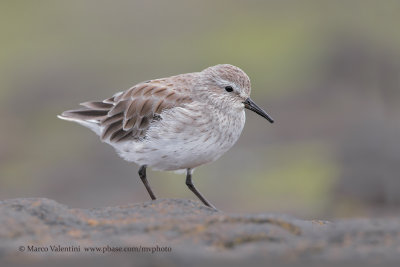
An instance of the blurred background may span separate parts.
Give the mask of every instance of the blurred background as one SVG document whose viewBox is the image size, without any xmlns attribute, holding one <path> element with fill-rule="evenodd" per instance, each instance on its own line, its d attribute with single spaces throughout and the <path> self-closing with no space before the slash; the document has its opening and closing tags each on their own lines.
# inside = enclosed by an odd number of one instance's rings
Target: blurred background
<svg viewBox="0 0 400 267">
<path fill-rule="evenodd" d="M 269 112 L 276 121 L 273 125 L 255 114 L 248 112 L 246 126 L 237 144 L 217 162 L 195 169 L 194 182 L 200 191 L 217 207 L 226 212 L 272 212 L 287 213 L 306 219 L 325 218 L 398 215 L 400 210 L 400 1 L 394 1 L 175 1 L 0 1 L 0 199 L 23 197 L 46 197 L 75 208 L 101 207 L 148 201 L 149 197 L 137 174 L 138 166 L 120 159 L 111 146 L 102 143 L 91 131 L 77 124 L 59 120 L 56 115 L 87 100 L 102 100 L 141 81 L 200 70 L 219 63 L 229 63 L 241 67 L 252 79 L 252 98 Z M 185 175 L 150 170 L 147 175 L 156 195 L 161 198 L 196 198 L 185 186 Z"/>
</svg>

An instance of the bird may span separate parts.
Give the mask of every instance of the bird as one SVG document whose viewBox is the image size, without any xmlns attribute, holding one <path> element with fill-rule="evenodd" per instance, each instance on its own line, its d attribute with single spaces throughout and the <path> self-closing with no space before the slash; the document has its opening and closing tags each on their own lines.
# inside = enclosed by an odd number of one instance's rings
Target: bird
<svg viewBox="0 0 400 267">
<path fill-rule="evenodd" d="M 82 108 L 65 111 L 57 117 L 64 120 L 75 122 L 90 129 L 100 137 L 101 141 L 112 146 L 123 160 L 136 163 L 139 167 L 138 174 L 152 200 L 157 199 L 147 179 L 146 170 L 149 167 L 157 171 L 171 171 L 186 173 L 186 186 L 207 206 L 216 209 L 197 189 L 194 185 L 192 179 L 193 170 L 197 167 L 217 160 L 236 143 L 245 125 L 245 109 L 251 110 L 272 123 L 274 122 L 270 115 L 261 108 L 250 98 L 251 86 L 250 79 L 246 73 L 238 67 L 228 64 L 219 64 L 200 71 L 140 82 L 127 90 L 115 93 L 112 97 L 101 101 L 92 101 L 81 103 Z"/>
</svg>

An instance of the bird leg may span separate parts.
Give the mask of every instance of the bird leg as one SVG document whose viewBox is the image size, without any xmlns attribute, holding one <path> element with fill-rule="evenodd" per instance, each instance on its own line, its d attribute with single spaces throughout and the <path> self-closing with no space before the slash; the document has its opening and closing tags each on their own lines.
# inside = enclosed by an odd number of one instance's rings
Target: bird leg
<svg viewBox="0 0 400 267">
<path fill-rule="evenodd" d="M 153 192 L 147 180 L 146 175 L 146 169 L 147 165 L 142 165 L 139 170 L 138 172 L 139 176 L 147 190 L 152 200 L 156 200 L 156 197 Z"/>
<path fill-rule="evenodd" d="M 201 200 L 204 204 L 205 205 L 214 209 L 217 210 L 211 203 L 207 201 L 195 187 L 193 183 L 192 182 L 192 170 L 189 168 L 187 169 L 186 184 L 191 191 Z"/>
</svg>

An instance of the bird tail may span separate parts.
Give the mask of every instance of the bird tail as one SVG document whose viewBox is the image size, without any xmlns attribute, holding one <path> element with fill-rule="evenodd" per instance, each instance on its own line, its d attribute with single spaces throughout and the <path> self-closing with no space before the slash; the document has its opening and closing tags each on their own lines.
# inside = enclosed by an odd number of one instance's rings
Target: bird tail
<svg viewBox="0 0 400 267">
<path fill-rule="evenodd" d="M 98 135 L 102 134 L 101 133 L 101 126 L 100 124 L 103 119 L 107 118 L 107 115 L 110 109 L 113 105 L 109 103 L 99 102 L 86 102 L 81 104 L 84 108 L 73 110 L 64 111 L 62 114 L 57 116 L 59 118 L 63 120 L 75 122 L 90 129 Z"/>
</svg>

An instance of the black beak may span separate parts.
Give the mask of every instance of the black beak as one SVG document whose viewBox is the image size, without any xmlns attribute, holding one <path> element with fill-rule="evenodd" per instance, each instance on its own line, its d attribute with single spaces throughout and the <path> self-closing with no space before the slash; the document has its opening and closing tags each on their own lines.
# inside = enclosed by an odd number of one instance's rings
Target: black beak
<svg viewBox="0 0 400 267">
<path fill-rule="evenodd" d="M 243 103 L 245 107 L 246 108 L 252 111 L 253 111 L 266 119 L 271 123 L 274 123 L 274 120 L 262 109 L 257 105 L 249 98 L 247 98 Z"/>
</svg>

